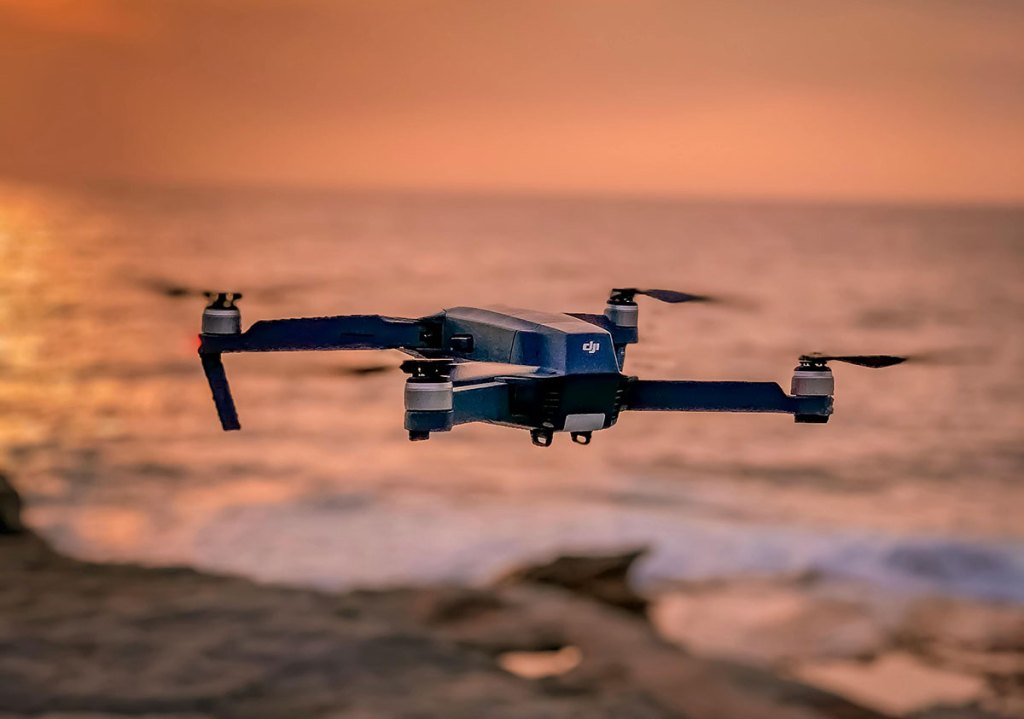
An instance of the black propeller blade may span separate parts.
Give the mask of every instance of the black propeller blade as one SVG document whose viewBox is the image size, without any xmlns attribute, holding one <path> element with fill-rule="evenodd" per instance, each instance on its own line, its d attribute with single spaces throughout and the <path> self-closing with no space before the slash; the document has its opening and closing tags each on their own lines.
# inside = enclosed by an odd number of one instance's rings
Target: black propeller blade
<svg viewBox="0 0 1024 719">
<path fill-rule="evenodd" d="M 717 301 L 713 298 L 705 295 L 698 295 L 671 290 L 659 289 L 624 288 L 613 288 L 608 302 L 617 303 L 632 303 L 636 295 L 647 296 L 663 302 L 672 304 L 690 302 L 710 302 Z"/>
<path fill-rule="evenodd" d="M 234 303 L 242 299 L 244 294 L 237 292 L 222 292 L 206 291 L 202 293 L 208 301 L 207 309 L 230 309 L 234 308 Z"/>
<path fill-rule="evenodd" d="M 415 379 L 421 379 L 442 380 L 450 377 L 456 363 L 450 358 L 438 358 L 436 359 L 414 359 L 403 361 L 399 368 L 402 372 L 408 374 Z"/>
<path fill-rule="evenodd" d="M 205 297 L 208 291 L 181 284 L 171 282 L 158 278 L 143 278 L 138 284 L 149 291 L 163 295 L 169 298 L 178 298 Z"/>
<path fill-rule="evenodd" d="M 348 378 L 361 379 L 369 377 L 398 371 L 398 365 L 368 364 L 366 365 L 334 365 L 295 370 L 276 369 L 267 373 L 291 379 L 297 376 L 327 378 Z"/>
<path fill-rule="evenodd" d="M 805 354 L 799 358 L 800 364 L 813 365 L 823 365 L 831 361 L 842 362 L 858 366 L 870 368 L 883 368 L 893 366 L 908 361 L 909 357 L 889 355 L 826 355 L 819 353 Z"/>
<path fill-rule="evenodd" d="M 290 381 L 299 378 L 314 378 L 334 380 L 361 380 L 376 376 L 399 372 L 398 364 L 372 363 L 356 365 L 350 364 L 319 364 L 303 365 L 298 367 L 270 362 L 267 366 L 247 369 L 248 373 L 265 377 L 272 377 L 286 379 Z"/>
<path fill-rule="evenodd" d="M 396 371 L 399 368 L 393 365 L 381 364 L 369 364 L 371 365 L 351 366 L 338 366 L 326 368 L 319 373 L 328 376 L 344 376 L 363 377 Z"/>
<path fill-rule="evenodd" d="M 160 277 L 147 277 L 139 280 L 135 283 L 144 289 L 171 299 L 208 298 L 219 293 L 215 291 L 175 282 Z M 308 289 L 313 285 L 309 283 L 304 284 L 294 283 L 292 284 L 278 284 L 257 287 L 254 291 L 262 297 L 271 300 L 290 293 Z"/>
</svg>

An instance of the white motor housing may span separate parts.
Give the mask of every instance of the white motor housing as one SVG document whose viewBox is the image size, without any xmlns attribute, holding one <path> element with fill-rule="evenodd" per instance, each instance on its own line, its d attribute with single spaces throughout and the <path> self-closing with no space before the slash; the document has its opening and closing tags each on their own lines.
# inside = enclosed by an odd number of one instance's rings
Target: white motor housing
<svg viewBox="0 0 1024 719">
<path fill-rule="evenodd" d="M 414 412 L 451 411 L 453 407 L 453 383 L 449 381 L 420 381 L 410 378 L 405 385 L 405 410 Z"/>
<path fill-rule="evenodd" d="M 811 367 L 802 365 L 794 370 L 791 385 L 791 394 L 798 396 L 834 396 L 834 379 L 831 370 L 826 366 L 815 366 Z"/>
<path fill-rule="evenodd" d="M 639 309 L 637 305 L 632 303 L 628 304 L 612 303 L 608 303 L 605 308 L 604 315 L 610 322 L 620 327 L 636 328 L 638 325 L 638 313 Z"/>
<path fill-rule="evenodd" d="M 241 317 L 239 309 L 235 307 L 222 308 L 208 307 L 203 311 L 202 320 L 202 334 L 223 335 L 239 334 L 241 330 Z"/>
</svg>

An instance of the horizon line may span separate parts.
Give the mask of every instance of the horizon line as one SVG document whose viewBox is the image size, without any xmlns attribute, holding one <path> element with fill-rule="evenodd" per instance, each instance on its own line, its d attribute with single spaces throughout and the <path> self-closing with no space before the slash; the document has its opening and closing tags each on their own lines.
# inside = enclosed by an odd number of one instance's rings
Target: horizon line
<svg viewBox="0 0 1024 719">
<path fill-rule="evenodd" d="M 24 173 L 0 171 L 0 184 L 26 184 L 80 189 L 88 185 L 117 189 L 164 190 L 175 192 L 226 192 L 230 191 L 296 194 L 326 194 L 374 196 L 551 201 L 602 201 L 616 203 L 635 202 L 657 204 L 715 204 L 832 207 L 863 207 L 901 209 L 943 209 L 1024 211 L 1024 198 L 1001 198 L 887 197 L 807 195 L 740 192 L 733 193 L 611 190 L 572 188 L 558 189 L 484 185 L 475 187 L 408 185 L 378 183 L 356 184 L 322 182 L 297 182 L 257 180 L 244 181 L 189 178 L 145 178 L 126 176 L 50 176 L 40 173 Z"/>
</svg>

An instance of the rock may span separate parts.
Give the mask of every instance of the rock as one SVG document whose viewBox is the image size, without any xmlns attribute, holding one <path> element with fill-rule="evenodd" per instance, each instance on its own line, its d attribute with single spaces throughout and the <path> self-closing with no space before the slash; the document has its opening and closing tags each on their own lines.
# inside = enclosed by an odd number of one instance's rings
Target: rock
<svg viewBox="0 0 1024 719">
<path fill-rule="evenodd" d="M 754 664 L 773 674 L 789 676 L 876 709 L 907 715 L 943 703 L 941 716 L 1024 716 L 1024 608 L 1016 604 L 914 594 L 893 595 L 878 592 L 874 586 L 851 580 L 777 576 L 680 582 L 664 587 L 647 612 L 662 636 L 702 656 Z"/>
<path fill-rule="evenodd" d="M 442 624 L 472 618 L 495 611 L 503 607 L 503 603 L 499 597 L 490 591 L 461 587 L 443 587 L 441 588 L 424 588 L 417 592 L 417 600 L 414 605 L 415 614 L 426 624 Z"/>
<path fill-rule="evenodd" d="M 628 575 L 635 562 L 649 551 L 646 546 L 615 555 L 597 555 L 591 556 L 563 555 L 543 564 L 527 566 L 510 572 L 496 581 L 496 587 L 527 583 L 557 586 L 572 592 L 633 613 L 644 614 L 648 604 L 647 600 L 633 590 L 628 580 Z"/>
<path fill-rule="evenodd" d="M 1006 715 L 998 714 L 994 714 L 977 707 L 971 706 L 963 707 L 933 707 L 920 712 L 916 712 L 907 715 L 907 719 L 1006 719 Z"/>
<path fill-rule="evenodd" d="M 907 613 L 901 633 L 904 640 L 916 644 L 935 644 L 952 645 L 962 649 L 1007 653 L 1024 653 L 1024 613 L 1018 605 L 971 602 L 949 598 L 931 598 L 913 605 Z"/>
<path fill-rule="evenodd" d="M 495 657 L 532 652 L 539 653 L 571 649 L 574 660 L 566 673 L 547 677 L 541 682 L 552 692 L 574 696 L 598 693 L 607 700 L 623 701 L 640 693 L 675 715 L 692 719 L 729 719 L 733 717 L 758 717 L 762 719 L 824 719 L 831 716 L 846 719 L 878 719 L 885 716 L 829 693 L 796 682 L 781 679 L 764 670 L 695 657 L 661 639 L 647 622 L 613 606 L 582 598 L 556 587 L 528 583 L 499 587 L 500 607 L 439 626 L 439 632 L 461 646 L 474 648 Z"/>
<path fill-rule="evenodd" d="M 957 705 L 976 700 L 986 695 L 986 682 L 982 676 L 933 666 L 921 657 L 907 652 L 893 650 L 867 662 L 840 660 L 810 662 L 792 667 L 794 675 L 805 681 L 852 698 L 865 705 L 900 716 L 941 704 Z"/>
<path fill-rule="evenodd" d="M 389 719 L 393 717 L 464 719 L 725 719 L 750 716 L 765 719 L 877 719 L 881 716 L 830 694 L 753 669 L 694 657 L 660 639 L 645 619 L 546 583 L 513 583 L 490 589 L 447 587 L 354 592 L 342 595 L 261 585 L 242 579 L 214 576 L 187 569 L 161 569 L 85 563 L 42 550 L 31 533 L 0 541 L 0 717 L 15 719 L 46 717 L 154 717 L 239 719 L 306 716 L 333 719 Z M 537 672 L 531 681 L 502 668 L 512 650 L 549 652 L 562 663 L 559 672 Z"/>
<path fill-rule="evenodd" d="M 532 719 L 616 718 L 669 719 L 677 716 L 641 693 L 607 696 L 598 689 L 569 695 L 552 692 L 542 683 L 524 680 L 505 671 L 485 652 L 462 646 L 431 630 L 409 607 L 419 601 L 417 590 L 339 595 L 258 585 L 245 580 L 205 575 L 196 571 L 82 563 L 55 555 L 31 564 L 11 560 L 30 539 L 13 537 L 0 545 L 0 713 L 13 717 L 166 716 L 260 719 L 274 717 L 330 717 L 340 719 L 383 719 L 393 717 Z"/>
<path fill-rule="evenodd" d="M 699 654 L 755 664 L 781 666 L 791 661 L 810 659 L 854 659 L 869 658 L 887 647 L 891 640 L 888 626 L 879 617 L 869 601 L 858 596 L 826 591 L 806 584 L 802 579 L 756 578 L 716 581 L 681 583 L 674 589 L 660 592 L 648 613 L 661 635 Z"/>
<path fill-rule="evenodd" d="M 21 518 L 21 513 L 23 504 L 20 496 L 4 474 L 0 472 L 0 534 L 18 534 L 24 532 L 25 528 Z"/>
</svg>

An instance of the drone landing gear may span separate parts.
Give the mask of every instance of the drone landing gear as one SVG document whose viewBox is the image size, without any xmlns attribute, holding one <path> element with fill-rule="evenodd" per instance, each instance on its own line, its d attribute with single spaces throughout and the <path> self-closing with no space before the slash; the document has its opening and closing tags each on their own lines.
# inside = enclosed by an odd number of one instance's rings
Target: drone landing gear
<svg viewBox="0 0 1024 719">
<path fill-rule="evenodd" d="M 540 428 L 531 430 L 531 441 L 535 446 L 548 447 L 552 444 L 554 434 L 552 430 L 544 428 Z M 573 442 L 582 445 L 590 445 L 592 437 L 592 432 L 588 431 L 582 431 L 580 432 L 571 432 L 570 435 Z"/>
<path fill-rule="evenodd" d="M 546 447 L 552 446 L 553 438 L 553 430 L 540 428 L 531 430 L 531 441 L 535 446 Z"/>
</svg>

